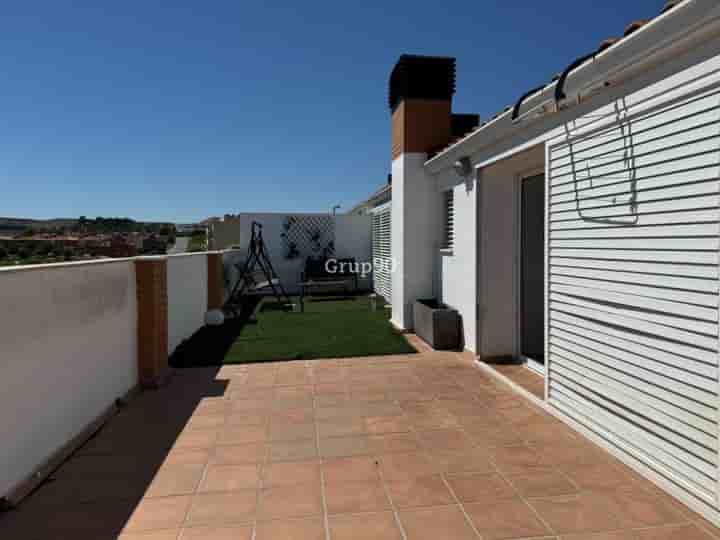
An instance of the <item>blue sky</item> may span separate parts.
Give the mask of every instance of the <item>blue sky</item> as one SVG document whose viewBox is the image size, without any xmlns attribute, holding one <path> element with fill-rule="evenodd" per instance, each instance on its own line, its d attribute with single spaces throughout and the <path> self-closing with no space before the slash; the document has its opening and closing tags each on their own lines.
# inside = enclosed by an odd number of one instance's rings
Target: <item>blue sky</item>
<svg viewBox="0 0 720 540">
<path fill-rule="evenodd" d="M 513 102 L 521 93 L 550 79 L 576 57 L 592 50 L 606 37 L 620 34 L 629 21 L 656 15 L 664 0 L 581 2 L 567 0 L 465 1 L 262 2 L 221 0 L 123 1 L 90 0 L 6 2 L 0 18 L 0 120 L 0 216 L 38 217 L 125 216 L 147 220 L 192 221 L 214 215 L 250 211 L 325 211 L 339 203 L 346 209 L 383 184 L 389 169 L 390 130 L 386 78 L 401 53 L 449 55 L 459 59 L 455 112 L 475 112 L 486 118 Z"/>
</svg>

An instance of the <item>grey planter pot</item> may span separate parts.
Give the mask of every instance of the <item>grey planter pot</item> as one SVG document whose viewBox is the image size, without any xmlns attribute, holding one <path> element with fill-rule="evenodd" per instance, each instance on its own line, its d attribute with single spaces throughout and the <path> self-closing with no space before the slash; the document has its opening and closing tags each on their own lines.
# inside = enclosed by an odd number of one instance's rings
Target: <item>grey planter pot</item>
<svg viewBox="0 0 720 540">
<path fill-rule="evenodd" d="M 442 304 L 433 299 L 424 299 L 415 301 L 413 312 L 414 332 L 436 350 L 457 350 L 460 346 L 460 317 L 457 311 Z"/>
</svg>

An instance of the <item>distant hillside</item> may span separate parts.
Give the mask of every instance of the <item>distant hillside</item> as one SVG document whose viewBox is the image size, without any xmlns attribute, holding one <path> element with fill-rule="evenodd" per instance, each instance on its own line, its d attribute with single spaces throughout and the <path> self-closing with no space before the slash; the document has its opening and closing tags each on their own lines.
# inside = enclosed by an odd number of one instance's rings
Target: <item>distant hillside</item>
<svg viewBox="0 0 720 540">
<path fill-rule="evenodd" d="M 89 218 L 82 216 L 78 218 L 56 218 L 44 220 L 13 217 L 0 217 L 0 236 L 9 236 L 22 233 L 30 229 L 39 231 L 58 232 L 106 233 L 125 232 L 139 232 L 167 234 L 174 232 L 174 226 L 168 223 L 154 222 L 141 222 L 125 217 L 105 217 Z"/>
</svg>

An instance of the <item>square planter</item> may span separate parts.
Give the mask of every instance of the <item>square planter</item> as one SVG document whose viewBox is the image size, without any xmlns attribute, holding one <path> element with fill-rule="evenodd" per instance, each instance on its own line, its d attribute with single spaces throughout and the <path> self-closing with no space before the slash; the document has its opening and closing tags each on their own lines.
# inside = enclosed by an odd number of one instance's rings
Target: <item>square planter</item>
<svg viewBox="0 0 720 540">
<path fill-rule="evenodd" d="M 457 310 L 450 308 L 434 299 L 422 299 L 415 302 L 413 309 L 413 320 L 415 333 L 430 345 L 434 350 L 457 350 L 460 346 L 460 316 Z"/>
</svg>

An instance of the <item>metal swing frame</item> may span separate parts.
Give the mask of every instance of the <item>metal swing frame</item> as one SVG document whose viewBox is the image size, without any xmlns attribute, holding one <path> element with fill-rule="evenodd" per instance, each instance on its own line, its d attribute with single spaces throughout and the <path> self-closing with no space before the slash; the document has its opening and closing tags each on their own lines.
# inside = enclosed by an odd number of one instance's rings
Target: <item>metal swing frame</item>
<svg viewBox="0 0 720 540">
<path fill-rule="evenodd" d="M 227 305 L 236 305 L 240 303 L 242 296 L 248 292 L 267 288 L 271 289 L 276 299 L 280 302 L 284 298 L 287 303 L 291 303 L 290 299 L 279 278 L 266 252 L 261 223 L 253 221 L 251 225 L 251 237 L 248 249 L 248 254 L 244 264 L 235 266 L 240 270 L 240 275 L 227 301 Z M 258 267 L 265 277 L 266 282 L 259 284 L 251 277 Z"/>
</svg>

